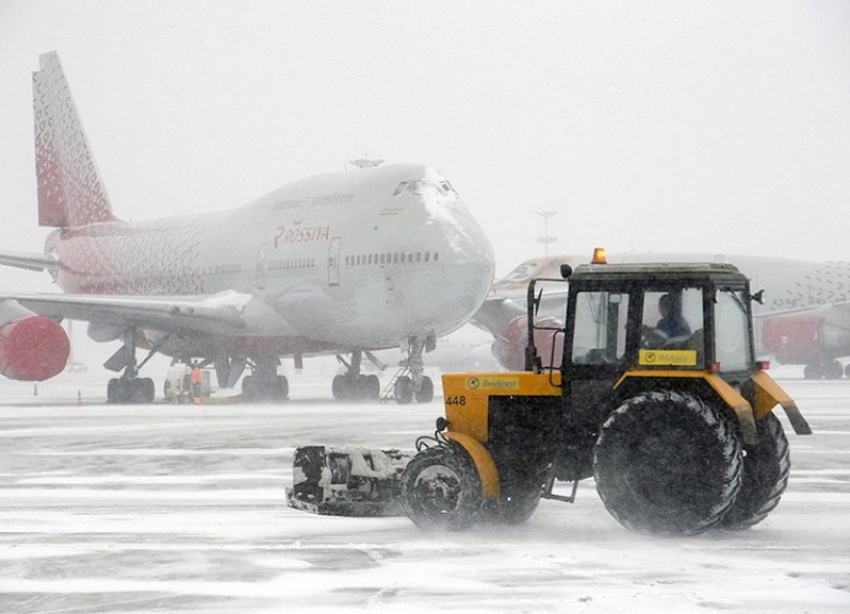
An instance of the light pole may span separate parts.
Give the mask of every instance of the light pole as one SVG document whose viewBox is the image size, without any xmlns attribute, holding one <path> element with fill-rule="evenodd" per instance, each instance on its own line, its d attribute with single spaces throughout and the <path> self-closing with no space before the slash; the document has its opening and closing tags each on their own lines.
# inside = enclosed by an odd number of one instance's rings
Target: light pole
<svg viewBox="0 0 850 614">
<path fill-rule="evenodd" d="M 537 242 L 544 244 L 545 256 L 549 257 L 549 244 L 557 241 L 557 237 L 551 236 L 549 235 L 548 226 L 549 217 L 556 215 L 558 211 L 538 211 L 534 213 L 544 218 L 544 236 L 538 238 Z"/>
</svg>

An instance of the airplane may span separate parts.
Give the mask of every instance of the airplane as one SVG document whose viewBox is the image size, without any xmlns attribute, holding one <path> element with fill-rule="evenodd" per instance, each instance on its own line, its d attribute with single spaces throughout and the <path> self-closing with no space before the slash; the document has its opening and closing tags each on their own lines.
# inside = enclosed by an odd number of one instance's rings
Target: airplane
<svg viewBox="0 0 850 614">
<path fill-rule="evenodd" d="M 348 355 L 345 373 L 336 376 L 331 385 L 335 398 L 378 398 L 380 385 L 377 376 L 361 374 L 362 359 L 376 349 L 402 347 L 407 355 L 406 368 L 388 394 L 401 403 L 431 401 L 434 383 L 424 374 L 423 353 L 435 347 L 437 338 L 464 325 L 486 297 L 494 276 L 493 247 L 451 184 L 434 168 L 415 164 L 357 165 L 356 169 L 297 180 L 234 210 L 131 223 L 118 219 L 113 213 L 56 52 L 40 55 L 40 70 L 32 74 L 39 225 L 55 228 L 46 239 L 44 253 L 0 252 L 0 264 L 49 273 L 64 293 L 14 294 L 0 296 L 0 373 L 11 379 L 40 382 L 63 371 L 68 357 L 68 338 L 58 321 L 65 319 L 88 321 L 88 335 L 99 343 L 123 339 L 123 345 L 104 365 L 122 376 L 109 380 L 107 402 L 151 402 L 155 396 L 153 380 L 139 376 L 139 371 L 155 352 L 173 357 L 175 362 L 201 361 L 202 366 L 214 365 L 220 387 L 234 387 L 248 364 L 251 373 L 242 379 L 243 398 L 280 399 L 288 397 L 288 381 L 276 372 L 282 356 L 294 356 L 297 368 L 308 355 L 327 354 Z M 140 363 L 135 356 L 139 348 L 150 352 Z"/>
<path fill-rule="evenodd" d="M 844 374 L 850 379 L 850 364 L 843 368 L 838 359 L 850 356 L 850 262 L 824 262 L 742 255 L 683 253 L 656 253 L 634 254 L 607 254 L 607 261 L 614 263 L 639 262 L 718 262 L 734 264 L 751 279 L 754 290 L 764 289 L 763 303 L 754 302 L 754 332 L 757 355 L 770 356 L 782 365 L 803 365 L 806 379 L 840 379 Z M 574 266 L 591 261 L 586 255 L 557 255 L 527 260 L 493 284 L 490 295 L 474 318 L 474 323 L 488 330 L 494 335 L 493 354 L 506 369 L 515 370 L 523 368 L 527 332 L 526 289 L 531 278 L 560 278 L 559 267 L 562 262 Z M 565 291 L 545 293 L 539 317 L 563 318 Z M 546 339 L 540 339 L 541 357 L 551 348 Z"/>
<path fill-rule="evenodd" d="M 501 369 L 500 365 L 492 353 L 493 336 L 490 332 L 471 323 L 466 324 L 450 334 L 437 338 L 436 347 L 428 356 L 428 365 L 443 373 L 482 371 L 491 371 Z M 376 351 L 372 353 L 377 360 L 377 368 L 399 363 L 406 358 L 395 349 Z"/>
</svg>

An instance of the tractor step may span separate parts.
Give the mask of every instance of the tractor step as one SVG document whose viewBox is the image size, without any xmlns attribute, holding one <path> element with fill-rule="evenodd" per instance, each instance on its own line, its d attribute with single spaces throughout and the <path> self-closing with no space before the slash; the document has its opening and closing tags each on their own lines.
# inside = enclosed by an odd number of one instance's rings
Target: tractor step
<svg viewBox="0 0 850 614">
<path fill-rule="evenodd" d="M 322 515 L 365 517 L 405 515 L 400 498 L 401 476 L 407 464 L 415 454 L 414 450 L 405 451 L 394 449 L 385 450 L 340 446 L 305 446 L 296 449 L 293 460 L 293 486 L 287 494 L 288 505 L 294 508 Z"/>
</svg>

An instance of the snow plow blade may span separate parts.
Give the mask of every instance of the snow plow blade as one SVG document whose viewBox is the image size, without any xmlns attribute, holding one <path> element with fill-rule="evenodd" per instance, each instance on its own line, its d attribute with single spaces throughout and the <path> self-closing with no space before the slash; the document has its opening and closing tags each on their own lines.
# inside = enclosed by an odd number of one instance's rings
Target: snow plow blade
<svg viewBox="0 0 850 614">
<path fill-rule="evenodd" d="M 288 505 L 294 508 L 322 515 L 350 516 L 354 517 L 399 516 L 405 515 L 400 498 L 401 476 L 409 460 L 415 455 L 415 451 L 385 450 L 348 447 L 305 446 L 296 449 L 293 460 L 293 487 L 288 493 Z"/>
</svg>

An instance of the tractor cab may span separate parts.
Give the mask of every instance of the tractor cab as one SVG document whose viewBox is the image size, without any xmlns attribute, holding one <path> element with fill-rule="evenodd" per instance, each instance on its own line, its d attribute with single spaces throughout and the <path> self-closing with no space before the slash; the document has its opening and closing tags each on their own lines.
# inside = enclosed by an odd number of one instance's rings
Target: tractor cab
<svg viewBox="0 0 850 614">
<path fill-rule="evenodd" d="M 746 379 L 759 369 L 754 357 L 749 281 L 731 264 L 691 264 L 663 265 L 581 265 L 569 278 L 569 294 L 562 369 L 565 380 L 618 379 L 628 370 L 651 371 L 660 369 L 703 371 L 708 369 L 730 380 Z"/>
</svg>

